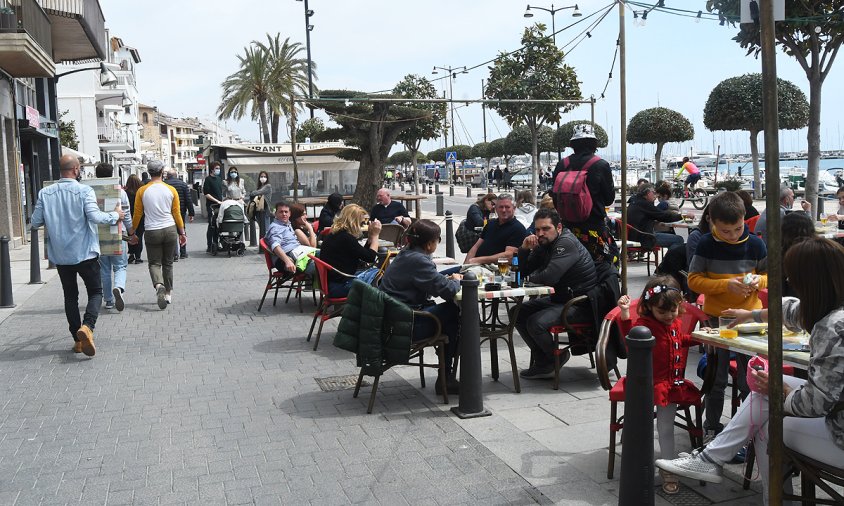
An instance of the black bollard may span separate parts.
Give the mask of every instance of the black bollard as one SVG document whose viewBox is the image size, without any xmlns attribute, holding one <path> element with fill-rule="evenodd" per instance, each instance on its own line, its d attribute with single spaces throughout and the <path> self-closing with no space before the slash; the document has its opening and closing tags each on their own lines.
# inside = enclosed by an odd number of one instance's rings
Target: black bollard
<svg viewBox="0 0 844 506">
<path fill-rule="evenodd" d="M 626 506 L 653 505 L 655 500 L 654 493 L 654 454 L 653 431 L 654 431 L 652 349 L 655 340 L 648 328 L 641 326 L 633 327 L 627 337 L 628 353 L 624 415 L 624 432 L 622 440 L 622 457 L 618 504 Z"/>
<path fill-rule="evenodd" d="M 436 196 L 436 216 L 443 216 L 444 212 L 444 197 L 442 194 L 438 193 Z"/>
<path fill-rule="evenodd" d="M 468 271 L 461 280 L 462 294 L 461 306 L 460 347 L 460 398 L 458 406 L 451 408 L 452 412 L 462 419 L 488 416 L 492 414 L 483 407 L 482 383 L 481 376 L 480 331 L 477 294 L 479 283 L 475 275 Z"/>
<path fill-rule="evenodd" d="M 256 224 L 254 219 L 249 221 L 248 231 L 249 239 L 249 247 L 256 247 L 257 245 L 256 228 Z"/>
<path fill-rule="evenodd" d="M 42 284 L 40 269 L 39 241 L 37 229 L 32 228 L 31 233 L 30 246 L 31 244 L 30 263 L 30 279 L 29 284 Z"/>
<path fill-rule="evenodd" d="M 9 245 L 10 239 L 6 235 L 0 238 L 0 308 L 10 308 L 15 307 L 13 299 L 10 261 Z"/>
<path fill-rule="evenodd" d="M 467 185 L 466 190 L 466 197 L 472 197 L 472 189 L 471 185 Z"/>
<path fill-rule="evenodd" d="M 455 194 L 454 186 L 453 185 L 449 185 L 449 195 L 453 197 Z"/>
<path fill-rule="evenodd" d="M 453 217 L 453 213 L 449 210 L 445 211 L 446 229 L 446 256 L 453 259 L 455 258 L 454 243 Z"/>
<path fill-rule="evenodd" d="M 440 186 L 439 183 L 435 183 L 435 188 L 434 192 L 436 195 L 440 195 L 441 194 L 440 190 Z"/>
<path fill-rule="evenodd" d="M 428 194 L 433 194 L 433 186 L 430 182 L 428 185 Z"/>
</svg>

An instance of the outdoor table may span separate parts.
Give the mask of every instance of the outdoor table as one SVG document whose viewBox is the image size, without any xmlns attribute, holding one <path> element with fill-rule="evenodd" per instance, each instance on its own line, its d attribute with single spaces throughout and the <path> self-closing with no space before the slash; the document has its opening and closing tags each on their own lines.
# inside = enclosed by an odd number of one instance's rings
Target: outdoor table
<svg viewBox="0 0 844 506">
<path fill-rule="evenodd" d="M 486 291 L 481 283 L 478 290 L 478 303 L 490 305 L 490 316 L 488 320 L 484 315 L 485 311 L 481 312 L 480 333 L 480 342 L 489 341 L 492 376 L 493 380 L 498 381 L 499 377 L 497 339 L 504 339 L 511 343 L 509 347 L 511 364 L 513 369 L 515 390 L 519 394 L 520 388 L 515 356 L 512 343 L 514 327 L 521 307 L 526 297 L 544 296 L 554 294 L 554 288 L 549 286 L 528 286 L 516 288 L 504 288 L 500 290 Z M 498 313 L 499 305 L 502 301 L 507 306 L 513 304 L 512 308 L 508 310 L 509 318 L 505 323 Z M 458 291 L 454 300 L 459 302 L 462 298 L 462 292 Z"/>
<path fill-rule="evenodd" d="M 672 222 L 664 223 L 663 224 L 669 227 L 689 229 L 699 227 L 699 221 L 687 221 L 683 220 L 683 221 Z"/>
<path fill-rule="evenodd" d="M 829 239 L 835 239 L 844 238 L 844 230 L 838 229 L 837 222 L 825 224 L 819 222 L 815 222 L 815 227 L 816 233 L 820 236 Z"/>
<path fill-rule="evenodd" d="M 699 330 L 692 332 L 692 337 L 697 341 L 717 347 L 749 355 L 768 355 L 768 346 L 767 335 L 756 333 L 741 333 L 735 338 L 725 338 L 714 332 L 706 332 Z M 809 352 L 803 351 L 783 350 L 783 363 L 787 363 L 796 367 L 804 369 L 808 368 L 809 360 Z M 799 340 L 808 340 L 808 336 L 804 334 L 800 334 L 792 336 L 783 336 L 783 344 L 793 343 Z"/>
<path fill-rule="evenodd" d="M 441 265 L 454 266 L 459 265 L 457 261 L 453 258 L 449 257 L 433 257 L 432 260 L 436 265 Z"/>
<path fill-rule="evenodd" d="M 423 195 L 396 195 L 392 196 L 392 200 L 397 200 L 404 203 L 407 202 L 415 202 L 414 207 L 415 217 L 417 220 L 421 219 L 421 200 L 427 199 L 427 196 Z"/>
<path fill-rule="evenodd" d="M 304 197 L 298 198 L 297 202 L 302 205 L 308 207 L 312 207 L 313 211 L 312 216 L 318 216 L 317 212 L 317 208 L 323 207 L 327 204 L 328 196 L 319 196 L 317 197 Z M 353 195 L 344 195 L 343 200 L 347 202 L 353 198 Z"/>
</svg>

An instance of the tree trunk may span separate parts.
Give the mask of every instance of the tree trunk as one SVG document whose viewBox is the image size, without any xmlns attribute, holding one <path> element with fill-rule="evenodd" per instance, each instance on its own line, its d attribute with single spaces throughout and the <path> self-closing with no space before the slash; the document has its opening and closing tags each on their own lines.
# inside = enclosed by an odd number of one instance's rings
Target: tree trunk
<svg viewBox="0 0 844 506">
<path fill-rule="evenodd" d="M 413 178 L 415 193 L 417 195 L 419 195 L 419 182 L 418 173 L 416 165 L 416 158 L 417 154 L 418 144 L 410 147 L 411 157 L 410 167 L 413 172 Z"/>
<path fill-rule="evenodd" d="M 813 216 L 817 216 L 819 211 L 818 188 L 821 151 L 820 144 L 820 132 L 821 102 L 823 81 L 818 70 L 811 75 L 809 82 L 809 119 L 807 136 L 808 146 L 808 164 L 804 198 L 811 204 Z"/>
<path fill-rule="evenodd" d="M 759 199 L 763 198 L 761 179 L 759 160 L 758 135 L 759 131 L 750 131 L 750 139 L 751 155 L 753 164 L 754 182 L 754 198 Z M 768 192 L 772 191 L 779 192 L 779 188 L 768 188 Z"/>
<path fill-rule="evenodd" d="M 274 144 L 278 143 L 278 138 L 280 126 L 280 116 L 273 111 L 271 111 L 271 130 L 270 128 L 271 136 L 271 142 Z M 293 138 L 291 135 L 291 139 Z"/>
<path fill-rule="evenodd" d="M 294 201 L 298 202 L 298 194 L 299 180 L 298 173 L 296 129 L 296 121 L 295 104 L 293 96 L 291 96 L 290 125 L 291 149 L 293 168 L 293 197 Z M 277 139 L 277 131 L 275 134 Z"/>
<path fill-rule="evenodd" d="M 657 182 L 663 180 L 662 173 L 661 164 L 661 160 L 662 152 L 664 147 L 664 143 L 657 142 L 657 145 L 655 155 L 655 177 Z"/>
<path fill-rule="evenodd" d="M 258 103 L 260 125 L 262 130 L 263 143 L 270 143 L 270 138 L 268 126 L 268 121 L 264 102 Z"/>
<path fill-rule="evenodd" d="M 364 208 L 367 212 L 371 209 L 375 202 L 375 196 L 380 186 L 379 169 L 380 165 L 380 160 L 373 160 L 370 150 L 362 150 L 356 188 L 353 198 L 353 202 Z"/>
</svg>

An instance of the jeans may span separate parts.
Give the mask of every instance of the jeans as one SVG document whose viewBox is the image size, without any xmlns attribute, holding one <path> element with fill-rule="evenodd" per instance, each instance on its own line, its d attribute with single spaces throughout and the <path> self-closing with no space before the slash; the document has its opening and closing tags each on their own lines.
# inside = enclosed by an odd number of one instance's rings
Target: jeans
<svg viewBox="0 0 844 506">
<path fill-rule="evenodd" d="M 549 327 L 562 324 L 562 310 L 564 303 L 552 300 L 548 297 L 525 301 L 519 311 L 515 327 L 531 351 L 537 367 L 547 368 L 553 365 L 555 348 L 552 334 L 549 331 Z M 589 312 L 586 308 L 573 305 L 567 317 L 569 321 L 587 321 L 590 317 Z"/>
<path fill-rule="evenodd" d="M 179 256 L 183 257 L 187 257 L 186 246 L 187 245 L 183 246 L 179 245 L 177 240 L 176 247 L 174 251 L 174 258 Z M 182 212 L 183 223 L 186 231 L 188 220 L 187 208 L 186 210 Z"/>
<path fill-rule="evenodd" d="M 178 234 L 175 226 L 171 226 L 166 228 L 157 230 L 146 230 L 146 241 L 148 268 L 154 288 L 159 284 L 163 284 L 167 293 L 171 291 L 173 287 L 173 254 L 178 244 Z"/>
<path fill-rule="evenodd" d="M 64 294 L 64 305 L 66 317 L 71 335 L 76 341 L 76 333 L 83 323 L 93 330 L 97 321 L 103 294 L 100 276 L 100 265 L 96 257 L 77 264 L 56 266 Z M 88 296 L 88 300 L 83 318 L 80 319 L 78 303 L 79 292 L 76 278 L 77 274 L 83 280 Z"/>
<path fill-rule="evenodd" d="M 662 247 L 670 248 L 676 246 L 680 246 L 684 245 L 684 241 L 682 237 L 678 235 L 674 234 L 667 233 L 661 232 L 654 232 L 656 244 Z"/>
<path fill-rule="evenodd" d="M 217 239 L 215 231 L 212 224 L 213 216 L 214 214 L 210 206 L 215 205 L 209 201 L 206 201 L 206 216 L 208 220 L 208 225 L 206 233 L 207 249 L 210 250 L 213 243 L 215 243 Z"/>
<path fill-rule="evenodd" d="M 113 291 L 113 286 L 125 291 L 126 279 L 126 272 L 128 260 L 128 254 L 127 247 L 122 255 L 100 255 L 99 260 L 100 272 L 103 294 L 103 299 L 107 302 L 111 302 L 114 300 Z"/>
<path fill-rule="evenodd" d="M 451 374 L 451 369 L 456 352 L 459 340 L 459 335 L 458 322 L 460 317 L 458 306 L 452 301 L 448 301 L 439 304 L 422 307 L 421 310 L 428 312 L 434 315 L 440 320 L 442 333 L 447 334 L 449 342 L 445 345 L 444 354 L 447 374 Z M 433 336 L 435 329 L 435 324 L 430 318 L 422 316 L 414 316 L 413 339 L 414 341 L 427 339 Z"/>
</svg>

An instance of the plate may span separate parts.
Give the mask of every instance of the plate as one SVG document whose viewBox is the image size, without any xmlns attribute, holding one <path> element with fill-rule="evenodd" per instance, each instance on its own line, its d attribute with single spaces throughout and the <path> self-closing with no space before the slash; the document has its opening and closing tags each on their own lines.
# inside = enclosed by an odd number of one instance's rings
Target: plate
<svg viewBox="0 0 844 506">
<path fill-rule="evenodd" d="M 760 333 L 767 330 L 767 323 L 760 323 L 752 322 L 750 323 L 739 324 L 734 327 L 740 333 L 747 334 Z"/>
</svg>

